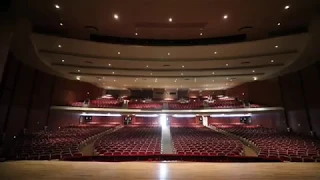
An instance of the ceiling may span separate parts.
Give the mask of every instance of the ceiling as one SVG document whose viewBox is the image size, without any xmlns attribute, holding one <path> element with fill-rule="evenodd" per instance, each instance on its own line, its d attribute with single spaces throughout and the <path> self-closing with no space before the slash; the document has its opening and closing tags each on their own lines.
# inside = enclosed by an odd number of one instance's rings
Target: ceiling
<svg viewBox="0 0 320 180">
<path fill-rule="evenodd" d="M 33 43 L 36 49 L 40 61 L 52 69 L 70 79 L 77 79 L 95 84 L 106 89 L 157 88 L 168 88 L 212 90 L 226 89 L 240 84 L 246 82 L 264 79 L 286 67 L 296 60 L 304 49 L 309 39 L 308 33 L 306 33 L 261 40 L 230 44 L 220 45 L 194 46 L 146 46 L 124 45 L 101 43 L 39 34 L 33 33 L 31 37 Z"/>
<path fill-rule="evenodd" d="M 247 34 L 247 40 L 255 40 L 269 38 L 270 34 L 277 33 L 286 32 L 301 26 L 307 26 L 310 22 L 314 13 L 316 12 L 319 4 L 319 0 L 200 0 L 196 1 L 186 0 L 163 0 L 159 1 L 149 0 L 94 0 L 88 1 L 70 0 L 66 1 L 58 0 L 29 0 L 27 1 L 20 0 L 12 2 L 11 13 L 18 17 L 25 17 L 29 19 L 37 30 L 71 38 L 82 39 L 89 39 L 91 33 L 106 36 L 145 39 L 197 39 L 230 36 L 240 34 Z M 116 13 L 118 19 L 113 18 Z M 226 14 L 228 18 L 223 18 Z M 59 9 L 55 8 L 58 4 Z M 290 8 L 285 9 L 286 5 Z M 171 22 L 168 20 L 172 18 Z"/>
</svg>

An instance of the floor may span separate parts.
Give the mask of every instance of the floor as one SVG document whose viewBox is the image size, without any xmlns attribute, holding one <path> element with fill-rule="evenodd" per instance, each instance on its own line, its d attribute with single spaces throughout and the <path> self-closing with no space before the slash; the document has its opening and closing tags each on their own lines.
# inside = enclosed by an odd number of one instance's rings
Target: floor
<svg viewBox="0 0 320 180">
<path fill-rule="evenodd" d="M 105 179 L 118 179 L 116 180 L 132 179 L 137 180 L 172 179 L 176 180 L 180 179 L 189 180 L 221 180 L 225 179 L 232 180 L 274 180 L 278 179 L 285 180 L 320 180 L 320 163 L 205 163 L 183 162 L 158 163 L 156 162 L 120 162 L 116 163 L 98 162 L 75 162 L 53 161 L 18 161 L 16 162 L 6 162 L 0 163 L 0 180 L 39 180 L 43 179 L 50 180 L 88 179 L 92 180 Z"/>
<path fill-rule="evenodd" d="M 244 155 L 247 156 L 252 156 L 256 157 L 257 155 L 257 153 L 251 148 L 245 145 L 243 146 L 244 150 Z"/>
</svg>

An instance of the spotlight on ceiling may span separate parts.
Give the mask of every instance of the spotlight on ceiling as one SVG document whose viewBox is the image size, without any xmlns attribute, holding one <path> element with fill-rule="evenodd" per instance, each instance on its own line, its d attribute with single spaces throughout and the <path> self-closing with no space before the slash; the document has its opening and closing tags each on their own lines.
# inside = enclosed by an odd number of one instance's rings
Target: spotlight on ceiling
<svg viewBox="0 0 320 180">
<path fill-rule="evenodd" d="M 273 61 L 275 60 L 271 60 L 271 63 L 275 62 Z"/>
<path fill-rule="evenodd" d="M 184 68 L 184 65 L 182 65 L 182 68 Z"/>
<path fill-rule="evenodd" d="M 168 21 L 171 22 L 174 20 L 171 18 L 169 18 Z"/>
<path fill-rule="evenodd" d="M 77 76 L 76 79 L 79 80 L 80 80 L 80 76 Z"/>
<path fill-rule="evenodd" d="M 57 4 L 55 4 L 55 8 L 58 9 L 60 9 L 60 6 Z"/>
<path fill-rule="evenodd" d="M 170 53 L 168 53 L 166 54 L 170 55 Z"/>
<path fill-rule="evenodd" d="M 258 78 L 257 77 L 253 77 L 253 79 L 255 82 Z"/>
<path fill-rule="evenodd" d="M 225 65 L 228 66 L 228 64 Z"/>
<path fill-rule="evenodd" d="M 66 61 L 62 59 L 61 61 L 63 62 Z"/>
<path fill-rule="evenodd" d="M 228 15 L 227 14 L 223 16 L 223 19 L 228 19 Z"/>
<path fill-rule="evenodd" d="M 280 46 L 276 45 L 275 48 L 278 48 Z"/>
<path fill-rule="evenodd" d="M 80 70 L 77 71 L 80 72 Z"/>
<path fill-rule="evenodd" d="M 282 24 L 280 22 L 276 24 L 279 26 Z"/>
<path fill-rule="evenodd" d="M 135 33 L 136 36 L 138 36 L 138 33 Z"/>
<path fill-rule="evenodd" d="M 118 56 L 119 55 L 122 53 L 118 52 Z"/>
<path fill-rule="evenodd" d="M 108 65 L 109 66 L 111 66 L 110 62 Z"/>
<path fill-rule="evenodd" d="M 61 48 L 63 46 L 59 44 L 58 47 L 59 48 Z"/>
<path fill-rule="evenodd" d="M 285 6 L 285 10 L 289 9 L 290 7 L 291 6 L 287 5 Z"/>
<path fill-rule="evenodd" d="M 214 54 L 217 54 L 217 52 L 214 52 Z"/>
<path fill-rule="evenodd" d="M 255 71 L 256 70 L 252 70 L 253 74 Z"/>
<path fill-rule="evenodd" d="M 63 24 L 64 23 L 60 22 L 60 26 L 63 26 Z"/>
<path fill-rule="evenodd" d="M 118 14 L 115 14 L 113 15 L 114 19 L 118 20 L 119 18 Z"/>
<path fill-rule="evenodd" d="M 204 35 L 202 34 L 204 33 L 200 33 L 200 36 Z"/>
</svg>

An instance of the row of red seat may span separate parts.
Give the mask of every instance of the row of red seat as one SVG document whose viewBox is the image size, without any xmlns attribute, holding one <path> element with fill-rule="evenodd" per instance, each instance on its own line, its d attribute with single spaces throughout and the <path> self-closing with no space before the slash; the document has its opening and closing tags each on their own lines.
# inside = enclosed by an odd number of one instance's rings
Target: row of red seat
<svg viewBox="0 0 320 180">
<path fill-rule="evenodd" d="M 258 156 L 264 158 L 279 158 L 286 161 L 301 162 L 312 162 L 320 160 L 320 141 L 311 137 L 301 136 L 293 133 L 283 132 L 278 131 L 274 129 L 266 128 L 258 126 L 250 126 L 239 124 L 229 124 L 225 125 L 213 125 L 218 128 L 236 135 L 246 139 L 251 142 L 257 147 L 259 148 Z"/>
<path fill-rule="evenodd" d="M 163 108 L 163 104 L 160 102 L 152 102 L 148 103 L 140 102 L 129 102 L 128 104 L 128 108 L 131 109 L 161 109 Z"/>
<path fill-rule="evenodd" d="M 124 127 L 116 131 L 106 135 L 97 140 L 94 145 L 95 154 L 100 155 L 108 155 L 106 156 L 115 155 L 144 155 L 161 154 L 161 128 L 158 126 L 139 127 L 135 126 L 127 126 L 129 127 Z"/>
<path fill-rule="evenodd" d="M 170 129 L 175 150 L 177 154 L 184 155 L 211 155 L 216 156 L 214 155 L 221 156 L 239 156 L 243 155 L 243 148 L 242 143 L 238 140 L 233 139 L 220 133 L 218 133 L 206 127 L 183 127 L 171 127 Z"/>
<path fill-rule="evenodd" d="M 86 144 L 86 142 L 98 135 L 113 127 L 85 126 L 70 126 L 68 127 L 62 128 L 56 131 L 42 131 L 35 133 L 23 136 L 18 138 L 11 152 L 11 157 L 15 159 L 42 160 L 56 159 L 65 158 L 71 156 L 82 156 L 82 153 L 80 151 L 81 146 Z"/>
</svg>

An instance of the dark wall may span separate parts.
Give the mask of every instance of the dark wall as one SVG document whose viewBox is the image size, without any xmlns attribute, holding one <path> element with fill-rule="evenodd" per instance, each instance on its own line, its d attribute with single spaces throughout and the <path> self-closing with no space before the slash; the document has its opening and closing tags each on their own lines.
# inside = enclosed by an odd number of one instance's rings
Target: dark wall
<svg viewBox="0 0 320 180">
<path fill-rule="evenodd" d="M 9 53 L 0 87 L 0 134 L 5 133 L 7 137 L 12 138 L 25 130 L 27 132 L 32 132 L 40 130 L 47 126 L 51 128 L 67 125 L 71 122 L 63 117 L 69 117 L 72 122 L 78 118 L 75 114 L 71 115 L 64 112 L 50 112 L 50 106 L 55 105 L 67 105 L 76 101 L 82 101 L 88 97 L 94 99 L 102 94 L 102 89 L 88 83 L 70 80 L 54 76 L 38 70 L 24 64 L 14 57 L 12 53 Z"/>
<path fill-rule="evenodd" d="M 197 118 L 195 117 L 194 117 L 186 118 L 188 117 L 182 118 L 169 117 L 170 119 L 170 124 L 173 125 L 189 125 L 198 124 Z"/>
<path fill-rule="evenodd" d="M 227 95 L 237 97 L 242 97 L 251 102 L 268 106 L 283 106 L 285 109 L 284 115 L 281 115 L 280 122 L 276 123 L 277 128 L 284 129 L 284 126 L 289 127 L 295 132 L 303 134 L 310 135 L 310 131 L 313 131 L 316 136 L 320 137 L 320 81 L 319 60 L 318 62 L 299 71 L 287 74 L 283 76 L 274 79 L 261 81 L 256 81 L 244 84 L 227 90 Z M 246 93 L 243 97 L 242 93 Z"/>
<path fill-rule="evenodd" d="M 86 124 L 93 124 L 110 125 L 118 125 L 123 124 L 124 120 L 124 117 L 123 116 L 117 117 L 105 117 L 101 116 L 101 117 L 96 116 L 91 118 L 93 119 L 88 123 L 83 123 Z"/>
</svg>

